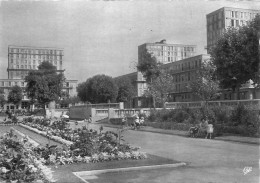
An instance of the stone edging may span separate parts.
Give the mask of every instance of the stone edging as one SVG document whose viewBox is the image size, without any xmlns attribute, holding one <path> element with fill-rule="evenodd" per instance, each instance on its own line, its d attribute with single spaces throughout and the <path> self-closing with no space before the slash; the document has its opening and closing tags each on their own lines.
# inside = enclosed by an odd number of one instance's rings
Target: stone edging
<svg viewBox="0 0 260 183">
<path fill-rule="evenodd" d="M 135 171 L 138 170 L 148 170 L 160 168 L 174 168 L 182 166 L 186 166 L 187 164 L 188 163 L 180 162 L 182 163 L 167 164 L 159 165 L 143 166 L 135 167 L 119 168 L 111 169 L 97 170 L 87 171 L 73 172 L 74 175 L 86 183 L 88 183 L 84 178 L 83 180 L 82 176 L 91 176 L 100 174 L 104 173 L 119 172 Z"/>
</svg>

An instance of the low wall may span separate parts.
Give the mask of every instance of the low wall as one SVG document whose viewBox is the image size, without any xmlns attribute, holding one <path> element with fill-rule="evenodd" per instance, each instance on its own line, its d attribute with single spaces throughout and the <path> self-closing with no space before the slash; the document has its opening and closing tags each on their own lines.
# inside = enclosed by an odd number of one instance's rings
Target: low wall
<svg viewBox="0 0 260 183">
<path fill-rule="evenodd" d="M 70 107 L 69 111 L 69 115 L 70 119 L 75 120 L 81 120 L 88 119 L 92 114 L 92 108 L 90 106 L 84 105 L 86 106 L 74 106 Z"/>
<path fill-rule="evenodd" d="M 209 107 L 220 106 L 229 106 L 234 107 L 240 104 L 247 105 L 245 106 L 250 106 L 254 108 L 259 109 L 260 107 L 260 99 L 254 99 L 252 100 L 231 100 L 213 101 L 208 101 L 208 105 Z M 170 102 L 165 104 L 166 106 L 166 108 L 170 108 L 174 109 L 182 107 L 195 108 L 200 108 L 206 103 L 202 101 L 197 101 L 199 102 Z"/>
</svg>

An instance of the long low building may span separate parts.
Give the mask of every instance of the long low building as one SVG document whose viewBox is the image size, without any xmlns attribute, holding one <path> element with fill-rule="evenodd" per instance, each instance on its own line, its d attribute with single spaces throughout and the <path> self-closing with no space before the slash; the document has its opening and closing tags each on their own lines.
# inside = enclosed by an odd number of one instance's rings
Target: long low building
<svg viewBox="0 0 260 183">
<path fill-rule="evenodd" d="M 200 99 L 191 91 L 187 87 L 189 83 L 193 81 L 194 78 L 196 78 L 196 73 L 201 67 L 201 63 L 206 61 L 210 59 L 210 55 L 204 54 L 191 57 L 181 60 L 161 65 L 161 68 L 167 70 L 171 73 L 173 77 L 174 89 L 169 94 L 169 102 L 186 102 L 199 101 Z M 129 78 L 132 82 L 134 86 L 136 94 L 132 102 L 133 107 L 151 107 L 151 101 L 144 98 L 143 94 L 147 87 L 147 83 L 140 72 L 134 72 L 132 73 L 116 77 L 115 79 L 125 78 L 125 77 Z M 254 87 L 252 82 L 250 81 L 243 85 L 240 89 L 240 99 L 260 99 L 260 89 Z M 222 100 L 231 100 L 235 99 L 235 93 L 229 90 L 223 90 L 221 96 L 217 99 Z"/>
</svg>

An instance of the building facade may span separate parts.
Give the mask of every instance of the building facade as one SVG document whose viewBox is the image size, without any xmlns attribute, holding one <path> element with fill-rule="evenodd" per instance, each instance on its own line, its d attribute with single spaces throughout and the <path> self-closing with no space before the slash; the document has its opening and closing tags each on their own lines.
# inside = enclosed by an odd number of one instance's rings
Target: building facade
<svg viewBox="0 0 260 183">
<path fill-rule="evenodd" d="M 36 70 L 41 63 L 41 62 L 46 61 L 50 62 L 51 63 L 56 67 L 58 72 L 64 72 L 63 67 L 63 58 L 64 56 L 63 49 L 55 48 L 42 48 L 36 47 L 14 46 L 9 46 L 8 49 L 8 66 L 7 70 L 8 74 L 8 79 L 23 79 L 27 75 L 30 70 Z"/>
<path fill-rule="evenodd" d="M 29 71 L 33 70 L 37 70 L 39 65 L 44 61 L 47 61 L 53 64 L 57 68 L 57 72 L 62 72 L 66 71 L 63 68 L 64 53 L 63 49 L 59 48 L 32 47 L 18 46 L 8 46 L 8 66 L 7 70 L 8 74 L 8 79 L 0 79 L 0 87 L 4 92 L 5 98 L 7 99 L 9 92 L 12 87 L 16 85 L 21 87 L 23 91 L 23 98 L 21 104 L 17 105 L 9 104 L 2 106 L 4 110 L 11 109 L 28 109 L 30 105 L 29 104 L 29 99 L 26 94 L 25 89 L 27 84 L 24 80 Z M 77 80 L 66 80 L 63 85 L 63 91 L 69 94 L 69 96 L 76 96 L 77 94 L 76 90 L 77 84 Z"/>
<path fill-rule="evenodd" d="M 196 49 L 197 49 L 196 45 L 192 45 L 172 44 L 167 44 L 165 39 L 164 39 L 159 42 L 151 43 L 145 43 L 139 46 L 138 47 L 138 61 L 139 63 L 142 62 L 143 57 L 141 56 L 147 51 L 153 55 L 156 59 L 159 62 L 163 64 L 164 64 L 177 61 L 180 60 L 190 57 L 194 56 L 196 53 Z"/>
<path fill-rule="evenodd" d="M 188 85 L 195 79 L 196 79 L 196 73 L 201 67 L 201 63 L 209 61 L 210 57 L 211 56 L 204 54 L 200 54 L 202 55 L 198 55 L 178 61 L 172 63 L 166 64 L 161 66 L 162 69 L 167 71 L 167 72 L 172 74 L 173 78 L 174 87 L 173 91 L 169 93 L 169 101 L 174 102 L 179 102 L 196 101 L 200 99 L 195 95 L 188 89 Z"/>
<path fill-rule="evenodd" d="M 234 8 L 228 7 L 224 7 L 222 8 L 217 10 L 206 15 L 207 25 L 207 47 L 208 51 L 213 45 L 215 45 L 218 39 L 229 27 L 237 27 L 245 25 L 247 25 L 249 22 L 251 20 L 258 14 L 260 13 L 260 10 L 246 9 Z"/>
</svg>

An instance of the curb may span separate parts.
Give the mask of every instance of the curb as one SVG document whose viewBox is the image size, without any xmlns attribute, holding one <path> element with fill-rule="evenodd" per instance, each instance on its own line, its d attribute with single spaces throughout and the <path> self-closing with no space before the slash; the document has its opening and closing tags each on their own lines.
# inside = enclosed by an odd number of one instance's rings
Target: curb
<svg viewBox="0 0 260 183">
<path fill-rule="evenodd" d="M 83 178 L 87 178 L 89 176 L 91 177 L 97 175 L 105 173 L 107 173 L 118 172 L 116 173 L 123 172 L 133 171 L 142 170 L 148 170 L 162 168 L 174 168 L 184 166 L 188 165 L 186 164 L 188 163 L 180 162 L 182 163 L 166 164 L 160 165 L 142 166 L 136 167 L 118 168 L 112 169 L 96 170 L 88 171 L 72 172 L 75 176 L 82 180 L 83 182 L 88 183 L 88 181 Z"/>
<path fill-rule="evenodd" d="M 259 145 L 260 145 L 260 142 L 254 142 L 246 141 L 236 140 L 222 139 L 215 138 L 214 140 L 223 141 L 230 142 L 234 142 L 246 144 Z"/>
</svg>

